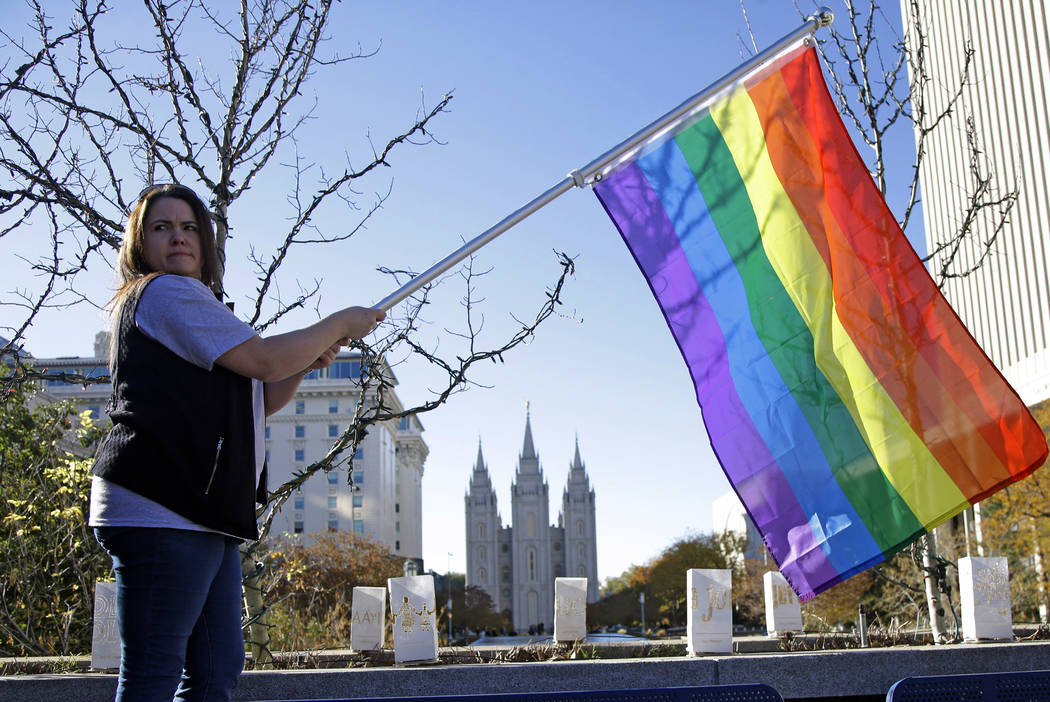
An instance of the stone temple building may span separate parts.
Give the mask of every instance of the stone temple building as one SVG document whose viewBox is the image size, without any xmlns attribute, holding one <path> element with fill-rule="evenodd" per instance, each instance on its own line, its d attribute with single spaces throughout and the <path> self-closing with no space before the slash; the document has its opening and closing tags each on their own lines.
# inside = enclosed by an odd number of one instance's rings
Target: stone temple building
<svg viewBox="0 0 1050 702">
<path fill-rule="evenodd" d="M 553 624 L 554 578 L 563 576 L 588 578 L 587 602 L 598 601 L 596 544 L 595 495 L 581 459 L 577 440 L 574 458 L 570 465 L 557 524 L 551 524 L 549 517 L 549 488 L 534 446 L 529 417 L 527 413 L 523 445 L 511 489 L 511 526 L 504 527 L 480 444 L 468 491 L 465 498 L 467 562 L 465 583 L 483 588 L 491 597 L 496 609 L 509 615 L 515 630 L 522 634 L 532 628 L 552 632 Z"/>
</svg>

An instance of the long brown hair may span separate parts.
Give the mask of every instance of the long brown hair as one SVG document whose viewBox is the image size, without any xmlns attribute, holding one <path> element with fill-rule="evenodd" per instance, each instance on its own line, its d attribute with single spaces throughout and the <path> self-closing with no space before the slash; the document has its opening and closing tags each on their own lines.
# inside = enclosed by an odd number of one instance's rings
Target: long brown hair
<svg viewBox="0 0 1050 702">
<path fill-rule="evenodd" d="M 119 287 L 109 304 L 113 327 L 111 336 L 110 365 L 114 363 L 119 320 L 124 305 L 147 283 L 161 273 L 151 269 L 145 258 L 143 241 L 144 237 L 143 224 L 153 203 L 158 200 L 166 197 L 179 199 L 187 203 L 193 211 L 196 219 L 202 260 L 201 281 L 210 288 L 217 291 L 221 288 L 218 258 L 214 230 L 210 213 L 204 203 L 192 189 L 179 184 L 164 184 L 147 187 L 141 194 L 129 214 L 118 258 Z"/>
</svg>

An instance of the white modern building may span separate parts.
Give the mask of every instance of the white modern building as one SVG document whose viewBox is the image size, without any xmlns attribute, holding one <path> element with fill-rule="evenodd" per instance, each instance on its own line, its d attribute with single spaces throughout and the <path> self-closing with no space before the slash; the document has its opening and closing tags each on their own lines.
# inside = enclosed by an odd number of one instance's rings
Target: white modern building
<svg viewBox="0 0 1050 702">
<path fill-rule="evenodd" d="M 971 115 L 982 154 L 981 169 L 994 175 L 994 189 L 1001 193 L 1018 189 L 1018 198 L 989 255 L 980 263 L 984 243 L 994 235 L 995 218 L 981 216 L 973 224 L 975 234 L 953 262 L 957 271 L 980 265 L 969 277 L 949 279 L 943 288 L 945 295 L 978 342 L 1030 407 L 1050 397 L 1050 102 L 1050 21 L 1044 1 L 1026 0 L 918 0 L 919 22 L 927 41 L 927 72 L 932 87 L 925 92 L 929 115 L 941 114 L 959 82 L 968 43 L 974 48 L 973 60 L 961 100 L 948 119 L 925 139 L 927 154 L 920 171 L 924 224 L 928 250 L 933 252 L 959 230 L 967 203 L 974 194 L 966 120 Z M 912 46 L 916 39 L 909 17 L 910 0 L 901 0 L 902 13 Z M 929 269 L 939 271 L 950 251 L 933 256 Z"/>
<path fill-rule="evenodd" d="M 422 477 L 428 448 L 422 437 L 423 428 L 417 417 L 411 416 L 372 426 L 353 458 L 353 485 L 349 484 L 345 456 L 338 457 L 339 469 L 312 477 L 289 499 L 275 519 L 271 533 L 304 534 L 350 530 L 386 544 L 392 554 L 418 561 L 422 570 Z M 271 491 L 326 455 L 354 417 L 360 397 L 361 360 L 358 352 L 342 352 L 329 368 L 312 372 L 304 378 L 293 401 L 267 419 L 265 446 Z M 105 419 L 105 408 L 111 392 L 109 383 L 72 385 L 61 378 L 62 373 L 94 378 L 108 375 L 108 334 L 97 334 L 93 357 L 35 358 L 34 365 L 57 378 L 44 382 L 45 390 L 56 399 L 75 398 L 81 410 L 88 410 L 94 418 Z M 387 392 L 384 400 L 396 411 L 402 409 L 395 393 Z M 390 378 L 395 378 L 389 368 L 384 369 Z"/>
<path fill-rule="evenodd" d="M 746 559 L 766 559 L 768 552 L 764 549 L 762 538 L 735 491 L 730 490 L 712 501 L 712 511 L 713 533 L 717 536 L 726 534 L 745 539 L 744 549 L 741 555 Z"/>
<path fill-rule="evenodd" d="M 527 414 L 523 445 L 511 491 L 512 526 L 504 527 L 480 443 L 465 502 L 467 562 L 466 584 L 481 587 L 489 594 L 497 610 L 509 614 L 514 628 L 519 632 L 542 628 L 547 632 L 553 631 L 554 578 L 563 576 L 588 578 L 587 602 L 598 601 L 595 500 L 577 442 L 574 459 L 570 464 L 557 523 L 551 524 L 549 518 L 549 487 L 533 443 L 530 420 Z"/>
</svg>

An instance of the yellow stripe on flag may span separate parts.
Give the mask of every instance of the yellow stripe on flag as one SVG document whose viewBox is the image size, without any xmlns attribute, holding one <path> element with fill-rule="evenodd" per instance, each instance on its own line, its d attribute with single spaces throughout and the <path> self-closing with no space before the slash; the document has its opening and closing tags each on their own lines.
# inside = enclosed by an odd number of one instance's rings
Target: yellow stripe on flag
<svg viewBox="0 0 1050 702">
<path fill-rule="evenodd" d="M 914 431 L 874 374 L 836 315 L 831 277 L 770 161 L 760 120 L 746 91 L 740 86 L 731 95 L 712 106 L 711 114 L 732 154 L 752 204 L 767 257 L 810 330 L 814 340 L 816 363 L 839 395 L 886 476 L 922 524 L 929 529 L 966 506 L 968 501 Z"/>
</svg>

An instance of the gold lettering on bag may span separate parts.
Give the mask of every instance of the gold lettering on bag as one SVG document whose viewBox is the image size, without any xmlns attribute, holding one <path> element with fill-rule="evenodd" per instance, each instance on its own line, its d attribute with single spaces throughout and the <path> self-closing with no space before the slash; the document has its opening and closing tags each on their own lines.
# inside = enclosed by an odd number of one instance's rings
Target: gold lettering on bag
<svg viewBox="0 0 1050 702">
<path fill-rule="evenodd" d="M 722 587 L 716 588 L 714 584 L 709 584 L 707 589 L 708 593 L 707 612 L 701 615 L 701 620 L 705 622 L 710 621 L 715 610 L 724 610 L 727 606 L 729 594 L 728 589 Z M 696 590 L 694 587 L 694 604 L 696 601 Z"/>
<path fill-rule="evenodd" d="M 408 596 L 404 596 L 402 605 L 395 614 L 395 620 L 400 626 L 402 630 L 405 634 L 409 634 L 415 626 L 416 611 L 409 602 Z"/>
<path fill-rule="evenodd" d="M 352 617 L 352 624 L 356 624 L 365 623 L 370 624 L 378 622 L 379 616 L 378 611 L 372 610 L 364 610 L 362 611 L 354 611 Z"/>
<path fill-rule="evenodd" d="M 1010 614 L 1006 606 L 1010 601 L 1010 595 L 1008 571 L 1005 561 L 996 561 L 984 567 L 974 568 L 974 598 L 976 606 L 985 607 L 994 610 L 999 617 L 1005 618 Z"/>
<path fill-rule="evenodd" d="M 420 618 L 419 622 L 421 631 L 428 632 L 432 630 L 431 621 L 431 617 L 436 611 L 430 609 L 425 601 L 422 609 L 416 612 Z"/>
<path fill-rule="evenodd" d="M 582 599 L 578 598 L 574 599 L 564 598 L 557 598 L 555 605 L 556 615 L 565 616 L 583 613 Z"/>
<path fill-rule="evenodd" d="M 789 586 L 780 584 L 774 584 L 774 606 L 787 605 L 796 604 L 796 596 Z"/>
</svg>

